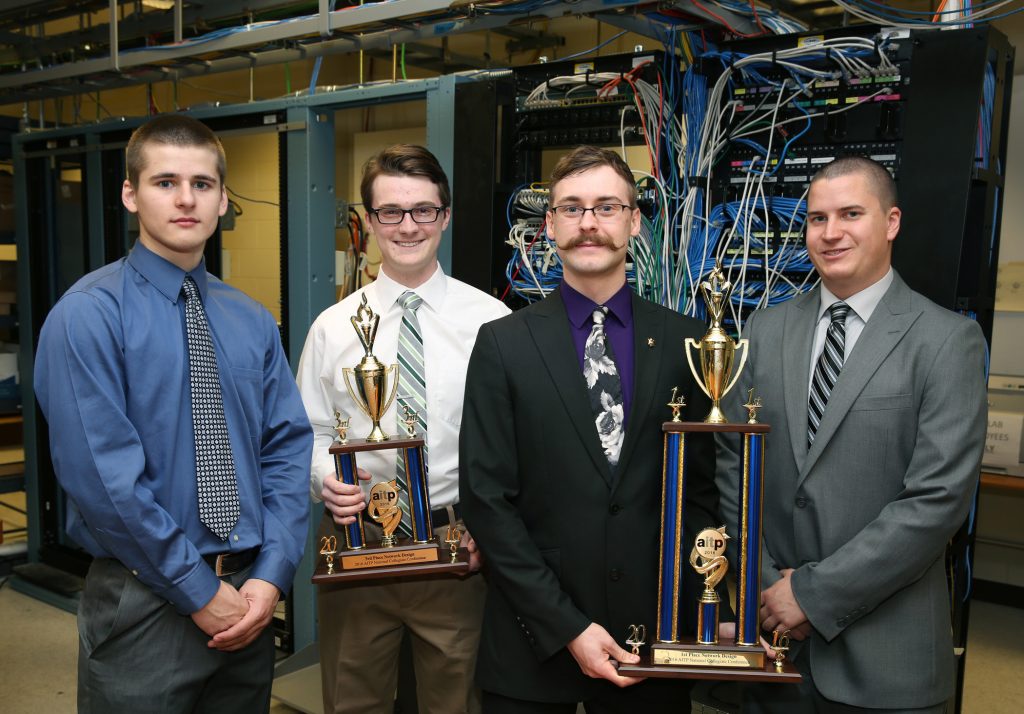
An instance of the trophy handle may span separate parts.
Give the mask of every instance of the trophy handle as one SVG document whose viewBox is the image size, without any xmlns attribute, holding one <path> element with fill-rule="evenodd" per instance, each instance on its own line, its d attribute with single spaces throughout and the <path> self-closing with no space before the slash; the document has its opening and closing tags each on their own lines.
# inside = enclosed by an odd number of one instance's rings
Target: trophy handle
<svg viewBox="0 0 1024 714">
<path fill-rule="evenodd" d="M 704 384 L 702 379 L 693 362 L 690 347 L 696 348 L 699 352 L 700 346 L 698 341 L 692 338 L 686 338 L 684 342 L 684 348 L 689 366 L 697 384 L 705 395 L 710 399 L 713 399 Z"/>
<path fill-rule="evenodd" d="M 369 419 L 373 420 L 365 403 L 359 395 L 358 389 L 353 381 L 354 371 L 352 368 L 342 368 L 344 380 L 349 393 L 355 403 L 359 408 Z"/>
<path fill-rule="evenodd" d="M 742 349 L 742 355 L 738 366 L 735 371 L 733 378 L 723 392 L 722 396 L 724 397 L 733 387 L 742 373 L 749 351 L 749 339 L 743 338 L 737 342 L 737 349 Z"/>
<path fill-rule="evenodd" d="M 386 412 L 393 402 L 397 394 L 397 390 L 399 383 L 398 364 L 394 363 L 388 367 L 385 373 L 385 381 L 389 375 L 392 375 L 391 384 L 392 388 L 386 401 L 381 410 L 382 415 Z"/>
</svg>

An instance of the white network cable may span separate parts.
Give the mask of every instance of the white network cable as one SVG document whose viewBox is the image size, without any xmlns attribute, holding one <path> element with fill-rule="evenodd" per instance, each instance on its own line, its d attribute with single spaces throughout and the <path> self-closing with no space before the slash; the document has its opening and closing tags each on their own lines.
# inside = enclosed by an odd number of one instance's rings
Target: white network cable
<svg viewBox="0 0 1024 714">
<path fill-rule="evenodd" d="M 846 0 L 833 0 L 836 4 L 851 14 L 868 22 L 885 26 L 906 29 L 947 28 L 960 27 L 973 23 L 983 22 L 1018 12 L 1024 9 L 1018 0 L 1004 0 L 979 9 L 967 8 L 960 11 L 940 14 L 941 20 L 934 20 L 926 14 L 917 16 L 909 12 L 904 13 L 899 7 L 889 7 L 887 13 L 868 5 Z M 1014 5 L 1018 6 L 993 18 L 996 12 Z"/>
<path fill-rule="evenodd" d="M 800 47 L 739 57 L 729 65 L 711 88 L 697 150 L 696 173 L 699 185 L 690 185 L 682 204 L 679 221 L 681 256 L 691 256 L 690 240 L 701 240 L 699 260 L 683 259 L 677 263 L 676 279 L 689 287 L 685 311 L 692 315 L 696 310 L 700 274 L 693 274 L 695 268 L 704 271 L 710 257 L 723 262 L 736 287 L 736 295 L 746 296 L 755 218 L 767 233 L 771 224 L 764 183 L 770 171 L 777 127 L 794 122 L 806 123 L 822 116 L 824 112 L 804 112 L 799 116 L 780 120 L 780 113 L 806 92 L 807 80 L 891 75 L 900 72 L 881 48 L 868 38 L 846 37 L 826 40 L 809 47 Z M 720 227 L 717 245 L 712 246 L 711 195 L 713 169 L 734 139 L 768 133 L 765 156 L 755 157 L 740 189 L 738 208 L 728 227 Z M 795 77 L 776 83 L 778 92 L 766 95 L 758 106 L 739 122 L 735 122 L 739 101 L 726 97 L 726 89 L 736 72 L 745 77 L 748 69 L 768 63 L 787 70 Z M 788 224 L 773 263 L 765 245 L 763 264 L 764 288 L 757 300 L 757 307 L 765 306 L 780 289 L 794 292 L 803 290 L 815 272 L 809 270 L 798 284 L 784 274 L 794 255 L 789 241 L 796 225 L 802 196 L 788 217 Z M 835 114 L 847 111 L 894 89 L 885 86 L 857 102 L 829 112 Z M 837 69 L 814 69 L 802 63 L 808 60 L 820 61 L 829 58 Z M 870 52 L 872 63 L 855 56 L 853 52 Z M 735 302 L 730 308 L 734 319 L 740 317 Z M 729 257 L 729 251 L 739 247 L 739 253 Z"/>
</svg>

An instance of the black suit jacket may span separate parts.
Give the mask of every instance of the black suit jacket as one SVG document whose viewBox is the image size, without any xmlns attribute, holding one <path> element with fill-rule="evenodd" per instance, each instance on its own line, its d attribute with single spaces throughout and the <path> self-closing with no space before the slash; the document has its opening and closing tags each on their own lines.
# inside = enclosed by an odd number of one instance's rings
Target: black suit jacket
<svg viewBox="0 0 1024 714">
<path fill-rule="evenodd" d="M 677 385 L 687 399 L 686 419 L 699 420 L 710 406 L 690 375 L 683 350 L 685 337 L 701 337 L 703 324 L 633 295 L 635 391 L 618 466 L 612 470 L 602 451 L 561 294 L 557 292 L 540 302 L 482 327 L 469 363 L 460 445 L 460 498 L 466 524 L 486 557 L 489 587 L 476 676 L 483 689 L 507 696 L 538 701 L 575 701 L 594 698 L 615 685 L 585 677 L 565 646 L 593 621 L 603 626 L 621 644 L 631 623 L 645 624 L 652 638 L 656 622 L 663 439 L 660 425 L 671 416 L 666 404 Z M 699 529 L 720 524 L 714 483 L 713 444 L 705 434 L 688 436 L 691 465 L 685 521 L 688 545 Z M 680 613 L 692 632 L 701 582 L 688 567 Z"/>
</svg>

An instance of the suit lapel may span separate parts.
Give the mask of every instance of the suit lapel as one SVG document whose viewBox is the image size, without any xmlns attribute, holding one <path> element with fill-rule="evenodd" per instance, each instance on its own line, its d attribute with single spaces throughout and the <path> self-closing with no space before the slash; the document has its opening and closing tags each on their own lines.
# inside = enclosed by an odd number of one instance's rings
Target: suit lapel
<svg viewBox="0 0 1024 714">
<path fill-rule="evenodd" d="M 902 339 L 922 312 L 910 310 L 910 291 L 897 274 L 892 284 L 866 324 L 851 353 L 845 360 L 835 386 L 830 396 L 813 444 L 801 469 L 800 482 L 806 477 L 848 413 L 851 407 L 881 363 Z"/>
<path fill-rule="evenodd" d="M 616 471 L 620 476 L 625 473 L 632 454 L 646 424 L 646 417 L 650 409 L 668 403 L 669 394 L 659 396 L 656 392 L 662 356 L 671 354 L 665 350 L 679 349 L 677 359 L 681 357 L 682 345 L 673 346 L 664 342 L 664 321 L 658 318 L 658 307 L 634 294 L 631 297 L 634 336 L 633 341 L 634 360 L 632 405 L 626 423 L 626 432 Z M 616 486 L 621 479 L 616 478 Z M 653 346 L 648 340 L 653 339 Z"/>
<path fill-rule="evenodd" d="M 816 309 L 820 301 L 820 289 L 817 288 L 792 300 L 787 311 L 780 345 L 783 367 L 784 393 L 787 401 L 786 408 L 791 444 L 796 464 L 801 470 L 807 454 L 807 412 L 810 366 L 810 355 L 816 321 Z"/>
<path fill-rule="evenodd" d="M 529 314 L 528 327 L 551 378 L 556 391 L 568 414 L 573 427 L 601 476 L 609 486 L 613 483 L 609 463 L 601 447 L 583 376 L 570 330 L 568 318 L 559 291 L 554 291 Z"/>
</svg>

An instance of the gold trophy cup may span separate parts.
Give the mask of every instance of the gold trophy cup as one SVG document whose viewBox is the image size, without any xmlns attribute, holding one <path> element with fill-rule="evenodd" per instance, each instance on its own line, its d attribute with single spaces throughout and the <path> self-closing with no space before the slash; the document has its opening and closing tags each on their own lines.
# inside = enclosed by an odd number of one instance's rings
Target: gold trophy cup
<svg viewBox="0 0 1024 714">
<path fill-rule="evenodd" d="M 398 384 L 397 364 L 386 366 L 372 354 L 372 350 L 380 318 L 368 305 L 365 293 L 355 315 L 351 317 L 351 322 L 366 353 L 355 368 L 343 368 L 345 384 L 353 400 L 372 422 L 371 432 L 366 436 L 366 442 L 380 442 L 388 440 L 390 436 L 381 428 L 380 420 L 390 406 L 396 395 Z"/>
<path fill-rule="evenodd" d="M 685 340 L 685 351 L 691 371 L 698 385 L 712 401 L 712 409 L 703 422 L 713 424 L 725 424 L 729 422 L 720 408 L 720 401 L 734 385 L 744 367 L 748 352 L 749 342 L 744 338 L 735 343 L 722 327 L 723 314 L 733 287 L 726 278 L 720 266 L 716 266 L 699 286 L 701 290 L 711 322 L 709 330 L 699 342 L 690 337 Z M 701 369 L 699 373 L 692 358 L 691 346 L 699 352 Z M 741 360 L 733 376 L 734 359 L 737 350 L 741 350 Z"/>
</svg>

